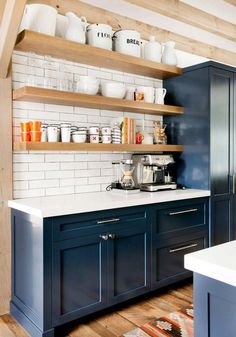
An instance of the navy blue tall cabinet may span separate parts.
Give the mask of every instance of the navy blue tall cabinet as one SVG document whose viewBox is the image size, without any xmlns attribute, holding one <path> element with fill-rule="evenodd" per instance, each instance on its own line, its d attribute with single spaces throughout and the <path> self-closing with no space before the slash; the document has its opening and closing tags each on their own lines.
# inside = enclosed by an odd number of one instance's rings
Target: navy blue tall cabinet
<svg viewBox="0 0 236 337">
<path fill-rule="evenodd" d="M 228 66 L 213 62 L 207 62 L 195 66 L 184 69 L 183 75 L 175 78 L 164 81 L 164 86 L 167 90 L 167 95 L 166 104 L 185 106 L 185 111 L 184 115 L 176 117 L 166 117 L 165 121 L 167 125 L 169 143 L 184 144 L 186 150 L 178 157 L 178 163 L 177 182 L 187 187 L 192 188 L 211 189 L 210 210 L 210 243 L 213 245 L 222 243 L 236 238 L 236 221 L 235 217 L 236 203 L 235 191 L 236 157 L 235 151 L 236 129 L 236 69 Z"/>
</svg>

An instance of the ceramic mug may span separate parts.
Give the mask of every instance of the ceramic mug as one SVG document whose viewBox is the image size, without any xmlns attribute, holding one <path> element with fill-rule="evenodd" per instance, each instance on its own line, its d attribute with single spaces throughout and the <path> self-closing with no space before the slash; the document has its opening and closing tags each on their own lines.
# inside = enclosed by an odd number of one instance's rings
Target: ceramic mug
<svg viewBox="0 0 236 337">
<path fill-rule="evenodd" d="M 99 134 L 90 134 L 90 143 L 99 143 Z"/>
<path fill-rule="evenodd" d="M 155 89 L 152 87 L 139 86 L 136 88 L 136 92 L 139 93 L 144 93 L 144 102 L 149 103 L 154 103 L 155 93 Z"/>
<path fill-rule="evenodd" d="M 155 103 L 158 104 L 162 104 L 163 106 L 164 102 L 164 99 L 167 92 L 168 91 L 164 88 L 158 88 L 156 89 L 155 90 Z"/>
<path fill-rule="evenodd" d="M 61 141 L 64 142 L 70 142 L 71 138 L 71 126 L 62 126 L 61 129 Z"/>
<path fill-rule="evenodd" d="M 57 142 L 58 140 L 58 127 L 55 125 L 50 125 L 50 127 L 49 125 L 47 129 L 48 131 L 48 142 Z"/>
<path fill-rule="evenodd" d="M 89 131 L 90 135 L 98 135 L 99 133 L 99 127 L 95 126 L 91 126 L 90 128 L 89 126 Z"/>
<path fill-rule="evenodd" d="M 107 136 L 111 135 L 111 127 L 109 126 L 105 126 L 107 127 L 102 127 L 101 130 L 102 135 Z"/>
<path fill-rule="evenodd" d="M 142 142 L 144 138 L 143 134 L 141 132 L 137 132 L 136 135 L 136 144 L 142 144 Z"/>
<path fill-rule="evenodd" d="M 102 143 L 106 144 L 110 144 L 112 139 L 111 136 L 112 135 L 102 135 Z"/>
</svg>

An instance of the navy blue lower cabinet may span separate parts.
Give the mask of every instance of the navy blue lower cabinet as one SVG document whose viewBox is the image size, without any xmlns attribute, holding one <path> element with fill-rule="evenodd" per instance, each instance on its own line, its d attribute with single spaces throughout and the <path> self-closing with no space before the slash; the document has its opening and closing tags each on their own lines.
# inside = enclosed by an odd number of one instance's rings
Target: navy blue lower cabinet
<svg viewBox="0 0 236 337">
<path fill-rule="evenodd" d="M 235 337 L 236 333 L 236 322 L 235 318 L 236 306 L 236 289 L 235 287 L 218 281 L 201 275 L 196 273 L 194 273 L 194 323 L 194 337 L 221 337 L 225 336 L 230 337 Z"/>
<path fill-rule="evenodd" d="M 40 219 L 18 211 L 12 210 L 12 296 L 10 310 L 12 315 L 29 333 L 33 337 L 51 337 L 62 336 L 60 327 L 64 324 L 146 293 L 189 276 L 190 272 L 183 270 L 183 255 L 206 246 L 208 233 L 207 228 L 208 198 L 201 198 L 193 200 L 180 201 L 155 205 L 148 205 L 50 218 Z"/>
</svg>

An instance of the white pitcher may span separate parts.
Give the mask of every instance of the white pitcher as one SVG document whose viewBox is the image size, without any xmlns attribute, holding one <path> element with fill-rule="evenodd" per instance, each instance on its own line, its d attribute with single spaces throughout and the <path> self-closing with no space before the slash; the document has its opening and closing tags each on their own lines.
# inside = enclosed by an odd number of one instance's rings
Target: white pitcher
<svg viewBox="0 0 236 337">
<path fill-rule="evenodd" d="M 149 38 L 149 42 L 146 43 L 144 47 L 144 57 L 145 59 L 157 62 L 160 62 L 161 60 L 161 54 L 162 50 L 160 42 L 159 44 L 155 39 L 155 36 L 150 36 Z"/>
<path fill-rule="evenodd" d="M 158 104 L 162 104 L 163 106 L 164 102 L 164 99 L 167 92 L 168 91 L 164 88 L 156 88 L 155 91 L 155 103 Z"/>
<path fill-rule="evenodd" d="M 26 5 L 25 8 L 23 18 L 20 27 L 19 31 L 26 29 L 45 34 L 50 35 L 55 35 L 56 23 L 57 14 L 57 10 L 51 6 L 46 5 L 42 4 L 29 4 L 31 5 Z"/>
<path fill-rule="evenodd" d="M 85 44 L 86 39 L 86 35 L 85 34 L 87 21 L 85 17 L 83 16 L 80 18 L 72 12 L 65 13 L 68 20 L 68 26 L 67 30 L 65 34 L 65 38 L 69 40 L 75 41 L 80 43 Z"/>
<path fill-rule="evenodd" d="M 177 59 L 176 52 L 174 48 L 175 48 L 175 42 L 171 41 L 165 42 L 167 43 L 161 44 L 164 46 L 164 50 L 162 56 L 162 63 L 174 66 L 178 65 L 177 64 Z"/>
</svg>

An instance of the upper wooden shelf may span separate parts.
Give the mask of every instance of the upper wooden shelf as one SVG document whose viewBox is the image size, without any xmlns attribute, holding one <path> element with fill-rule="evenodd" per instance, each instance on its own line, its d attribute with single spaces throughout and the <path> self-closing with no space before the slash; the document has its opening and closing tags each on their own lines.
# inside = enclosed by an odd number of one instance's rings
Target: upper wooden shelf
<svg viewBox="0 0 236 337">
<path fill-rule="evenodd" d="M 58 90 L 47 89 L 35 87 L 23 87 L 13 91 L 13 99 L 20 101 L 27 101 L 50 104 L 69 105 L 89 108 L 93 108 L 107 110 L 121 111 L 125 111 L 155 115 L 178 115 L 183 113 L 183 108 L 174 106 L 154 104 L 120 99 L 111 98 L 97 95 L 91 95 L 69 92 L 62 91 Z"/>
<path fill-rule="evenodd" d="M 67 40 L 61 38 L 25 30 L 19 34 L 16 43 L 15 49 L 19 51 L 28 52 L 33 52 L 42 55 L 48 55 L 54 57 L 79 63 L 117 70 L 129 73 L 163 79 L 169 78 L 175 76 L 181 75 L 182 71 L 180 68 L 147 60 L 140 58 L 127 55 L 116 52 L 90 46 Z"/>
<path fill-rule="evenodd" d="M 147 153 L 154 152 L 183 152 L 183 145 L 159 145 L 155 144 L 153 145 L 121 144 L 104 144 L 98 143 L 100 144 L 82 143 L 83 144 L 77 143 L 64 143 L 60 142 L 56 143 L 44 142 L 15 142 L 13 147 L 14 151 L 98 151 L 103 152 L 101 151 L 106 151 L 113 152 L 111 151 L 124 152 L 143 152 Z"/>
</svg>

